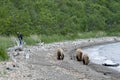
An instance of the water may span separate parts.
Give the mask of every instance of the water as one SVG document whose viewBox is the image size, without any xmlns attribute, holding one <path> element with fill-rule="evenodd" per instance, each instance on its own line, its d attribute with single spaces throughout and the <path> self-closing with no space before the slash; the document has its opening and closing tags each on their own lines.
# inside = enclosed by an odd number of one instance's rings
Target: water
<svg viewBox="0 0 120 80">
<path fill-rule="evenodd" d="M 118 43 L 107 44 L 103 45 L 95 46 L 89 48 L 85 48 L 83 51 L 87 53 L 88 53 L 89 56 L 91 61 L 97 64 L 102 64 L 106 62 L 107 61 L 112 63 L 116 63 L 120 64 L 120 42 Z M 118 67 L 109 67 L 115 69 L 119 71 L 120 71 L 120 66 L 116 66 Z"/>
</svg>

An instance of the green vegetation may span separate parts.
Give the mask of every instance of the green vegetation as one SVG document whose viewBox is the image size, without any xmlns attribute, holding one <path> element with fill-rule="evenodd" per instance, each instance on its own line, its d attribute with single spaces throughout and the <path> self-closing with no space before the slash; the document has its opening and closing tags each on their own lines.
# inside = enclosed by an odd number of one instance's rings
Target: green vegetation
<svg viewBox="0 0 120 80">
<path fill-rule="evenodd" d="M 56 42 L 68 40 L 82 39 L 85 38 L 89 38 L 93 37 L 91 38 L 97 37 L 101 37 L 106 36 L 106 33 L 102 32 L 85 32 L 83 33 L 73 34 L 69 34 L 65 36 L 61 35 L 57 35 L 56 33 L 56 35 L 48 36 L 45 35 L 41 36 L 41 41 L 47 43 Z"/>
<path fill-rule="evenodd" d="M 17 39 L 13 36 L 7 37 L 9 36 L 3 36 L 5 37 L 1 36 L 0 37 L 0 61 L 8 60 L 9 56 L 7 54 L 7 48 L 17 45 L 16 41 Z"/>
<path fill-rule="evenodd" d="M 6 49 L 9 47 L 16 45 L 16 39 L 15 37 L 17 32 L 21 32 L 24 36 L 23 37 L 27 45 L 31 45 L 35 44 L 39 42 L 43 42 L 47 43 L 59 41 L 69 40 L 73 40 L 79 38 L 101 37 L 104 36 L 120 36 L 120 0 L 1 0 L 0 3 L 0 35 L 4 36 L 6 37 L 0 37 L 0 60 L 3 60 L 8 58 L 6 54 Z"/>
<path fill-rule="evenodd" d="M 8 58 L 8 56 L 6 50 L 3 46 L 0 46 L 0 61 L 7 60 Z"/>
<path fill-rule="evenodd" d="M 7 56 L 6 48 L 9 46 L 7 45 L 11 45 L 10 44 L 9 40 L 10 42 L 9 38 L 5 37 L 0 37 L 0 61 L 7 60 L 8 58 L 8 54 Z"/>
<path fill-rule="evenodd" d="M 36 43 L 40 43 L 41 41 L 41 37 L 37 35 L 31 35 L 29 36 L 24 38 L 24 40 L 25 44 L 30 45 L 35 45 Z"/>
<path fill-rule="evenodd" d="M 119 32 L 120 30 L 120 0 L 1 0 L 0 3 L 0 34 L 3 35 L 16 35 L 16 31 L 17 33 L 18 31 L 23 33 L 23 35 L 28 36 L 32 34 L 47 35 L 55 35 L 53 34 L 62 35 L 75 34 L 83 32 L 89 32 L 93 31 L 93 32 L 97 31 L 110 32 Z"/>
</svg>

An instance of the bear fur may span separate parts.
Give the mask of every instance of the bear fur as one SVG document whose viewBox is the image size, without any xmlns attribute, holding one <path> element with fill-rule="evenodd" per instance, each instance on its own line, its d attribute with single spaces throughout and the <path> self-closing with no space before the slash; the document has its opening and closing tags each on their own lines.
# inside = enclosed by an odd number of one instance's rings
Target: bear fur
<svg viewBox="0 0 120 80">
<path fill-rule="evenodd" d="M 62 48 L 58 48 L 57 51 L 57 59 L 59 60 L 63 60 L 64 58 L 64 53 L 63 55 L 64 52 Z"/>
<path fill-rule="evenodd" d="M 77 61 L 82 61 L 82 57 L 83 53 L 81 49 L 77 49 L 76 52 L 76 57 Z"/>
<path fill-rule="evenodd" d="M 84 65 L 88 65 L 90 61 L 89 62 L 89 58 L 88 54 L 84 53 L 83 56 L 83 63 Z"/>
</svg>

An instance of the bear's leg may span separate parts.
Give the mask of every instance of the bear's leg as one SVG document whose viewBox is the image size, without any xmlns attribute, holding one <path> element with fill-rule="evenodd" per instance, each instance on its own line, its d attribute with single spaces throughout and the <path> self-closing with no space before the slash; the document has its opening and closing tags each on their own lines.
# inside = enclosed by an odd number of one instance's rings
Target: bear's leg
<svg viewBox="0 0 120 80">
<path fill-rule="evenodd" d="M 57 56 L 57 59 L 60 60 L 60 56 Z"/>
<path fill-rule="evenodd" d="M 87 65 L 86 64 L 86 63 L 84 59 L 83 60 L 83 64 Z"/>
<path fill-rule="evenodd" d="M 60 60 L 60 56 L 61 56 L 59 52 L 57 55 L 57 59 Z"/>
<path fill-rule="evenodd" d="M 61 60 L 65 59 L 64 58 L 64 54 L 61 55 Z"/>
<path fill-rule="evenodd" d="M 77 55 L 76 57 L 77 61 L 80 61 L 79 57 Z"/>
</svg>

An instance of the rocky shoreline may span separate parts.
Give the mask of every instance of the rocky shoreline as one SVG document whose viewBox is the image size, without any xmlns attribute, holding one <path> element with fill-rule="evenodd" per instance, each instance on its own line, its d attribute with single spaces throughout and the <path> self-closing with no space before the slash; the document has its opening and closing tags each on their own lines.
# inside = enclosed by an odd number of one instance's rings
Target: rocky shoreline
<svg viewBox="0 0 120 80">
<path fill-rule="evenodd" d="M 71 41 L 58 42 L 47 44 L 40 43 L 34 46 L 24 46 L 23 51 L 8 51 L 8 53 L 10 56 L 10 60 L 8 61 L 0 62 L 0 80 L 119 80 L 120 78 L 120 73 L 114 70 L 104 67 L 105 66 L 95 64 L 91 62 L 88 66 L 84 65 L 83 64 L 82 62 L 78 62 L 75 60 L 74 59 L 74 53 L 76 48 L 82 48 L 98 45 L 109 43 L 119 42 L 120 41 L 120 37 L 104 37 L 100 38 L 82 39 Z M 65 59 L 62 61 L 60 61 L 56 60 L 55 53 L 57 48 L 58 48 L 60 47 L 64 48 L 65 52 Z M 71 59 L 72 57 L 72 61 Z"/>
</svg>

